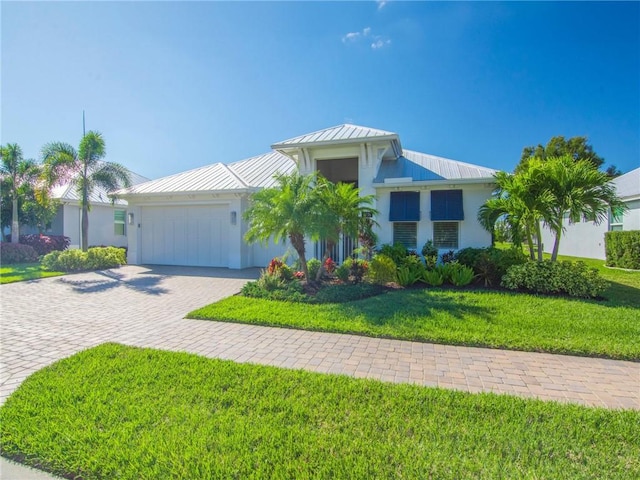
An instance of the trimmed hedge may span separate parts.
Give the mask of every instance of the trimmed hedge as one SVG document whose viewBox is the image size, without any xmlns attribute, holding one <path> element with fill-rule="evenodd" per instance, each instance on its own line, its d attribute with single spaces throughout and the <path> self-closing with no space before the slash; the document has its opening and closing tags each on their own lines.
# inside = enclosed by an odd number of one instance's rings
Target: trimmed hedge
<svg viewBox="0 0 640 480">
<path fill-rule="evenodd" d="M 3 242 L 0 245 L 0 257 L 2 264 L 32 263 L 37 262 L 39 258 L 38 254 L 34 248 L 28 245 Z"/>
<path fill-rule="evenodd" d="M 600 296 L 608 286 L 608 282 L 600 276 L 597 269 L 587 267 L 585 263 L 581 261 L 574 262 L 564 261 L 559 262 L 546 260 L 541 262 L 531 261 L 521 265 L 515 265 L 509 268 L 502 281 L 502 286 L 512 290 L 523 289 L 535 293 L 568 295 L 573 297 L 594 298 Z"/>
<path fill-rule="evenodd" d="M 34 248 L 38 255 L 42 256 L 54 251 L 63 251 L 67 249 L 70 243 L 70 238 L 62 235 L 51 235 L 31 234 L 29 235 L 21 235 L 19 241 L 20 244 L 28 245 Z"/>
<path fill-rule="evenodd" d="M 629 231 L 613 231 L 605 233 L 605 240 L 606 266 L 630 269 L 640 269 L 640 230 L 631 230 Z"/>
<path fill-rule="evenodd" d="M 87 253 L 78 249 L 62 251 L 54 251 L 44 256 L 41 263 L 42 267 L 47 270 L 68 272 L 73 271 L 98 270 L 118 267 L 126 263 L 125 250 L 121 248 L 113 247 L 96 247 L 88 249 Z"/>
</svg>

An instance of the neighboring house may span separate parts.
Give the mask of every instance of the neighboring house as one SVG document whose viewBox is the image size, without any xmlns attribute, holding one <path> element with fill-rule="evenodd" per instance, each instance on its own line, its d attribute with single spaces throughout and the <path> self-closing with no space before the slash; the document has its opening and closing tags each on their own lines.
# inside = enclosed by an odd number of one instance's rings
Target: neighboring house
<svg viewBox="0 0 640 480">
<path fill-rule="evenodd" d="M 560 239 L 559 254 L 563 255 L 606 260 L 604 235 L 607 231 L 630 230 L 640 230 L 640 167 L 616 178 L 611 181 L 616 187 L 617 194 L 627 205 L 628 211 L 621 213 L 610 210 L 608 219 L 600 224 L 590 221 L 581 221 L 577 223 L 571 223 L 565 218 L 565 231 Z M 555 237 L 549 229 L 543 229 L 542 236 L 544 252 L 552 252 Z"/>
<path fill-rule="evenodd" d="M 104 246 L 127 247 L 127 224 L 126 220 L 127 208 L 127 202 L 121 199 L 111 200 L 105 190 L 101 188 L 95 188 L 90 196 L 89 227 L 89 246 Z M 58 211 L 46 233 L 53 235 L 63 235 L 70 238 L 70 248 L 79 248 L 81 244 L 81 213 L 80 196 L 75 185 L 70 182 L 53 188 L 51 196 L 61 202 Z M 147 182 L 149 179 L 130 171 L 132 185 Z M 35 229 L 28 227 L 21 227 L 21 234 L 38 233 Z"/>
<path fill-rule="evenodd" d="M 490 245 L 490 235 L 481 227 L 476 218 L 478 209 L 492 193 L 495 170 L 402 149 L 398 134 L 354 125 L 340 125 L 273 144 L 271 152 L 230 164 L 217 163 L 145 183 L 120 191 L 119 195 L 129 202 L 129 263 L 210 266 L 241 268 L 266 265 L 272 257 L 282 255 L 287 248 L 283 245 L 248 245 L 243 238 L 249 226 L 242 217 L 253 191 L 274 186 L 273 176 L 278 172 L 288 173 L 298 169 L 302 175 L 318 171 L 329 180 L 355 183 L 363 195 L 374 194 L 379 215 L 377 232 L 380 244 L 398 242 L 419 251 L 427 240 L 433 239 L 437 247 L 444 250 Z M 321 255 L 320 245 L 308 242 L 307 250 L 312 257 Z M 342 245 L 335 260 L 340 261 L 352 250 Z"/>
</svg>

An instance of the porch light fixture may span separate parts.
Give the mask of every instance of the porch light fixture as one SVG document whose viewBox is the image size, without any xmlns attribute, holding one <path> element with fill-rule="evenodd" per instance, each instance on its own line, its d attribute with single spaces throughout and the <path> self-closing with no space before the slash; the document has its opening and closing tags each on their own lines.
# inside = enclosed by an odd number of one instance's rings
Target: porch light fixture
<svg viewBox="0 0 640 480">
<path fill-rule="evenodd" d="M 235 211 L 231 211 L 230 214 L 230 221 L 232 225 L 236 225 L 237 221 L 237 212 Z"/>
<path fill-rule="evenodd" d="M 134 214 L 133 212 L 129 212 L 128 215 L 128 223 L 129 225 L 133 225 L 134 223 Z"/>
</svg>

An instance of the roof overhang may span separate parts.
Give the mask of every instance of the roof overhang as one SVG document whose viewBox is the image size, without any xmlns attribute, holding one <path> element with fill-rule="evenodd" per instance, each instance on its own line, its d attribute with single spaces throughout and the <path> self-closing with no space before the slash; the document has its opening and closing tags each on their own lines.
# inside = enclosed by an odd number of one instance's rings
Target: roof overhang
<svg viewBox="0 0 640 480">
<path fill-rule="evenodd" d="M 375 182 L 372 184 L 374 188 L 378 189 L 385 188 L 395 188 L 400 187 L 404 188 L 427 187 L 431 187 L 446 186 L 450 188 L 460 185 L 483 185 L 489 188 L 493 188 L 495 185 L 495 178 L 491 177 L 484 178 L 474 178 L 443 180 L 415 181 L 408 180 L 407 178 L 389 179 L 382 183 L 380 182 Z"/>
</svg>

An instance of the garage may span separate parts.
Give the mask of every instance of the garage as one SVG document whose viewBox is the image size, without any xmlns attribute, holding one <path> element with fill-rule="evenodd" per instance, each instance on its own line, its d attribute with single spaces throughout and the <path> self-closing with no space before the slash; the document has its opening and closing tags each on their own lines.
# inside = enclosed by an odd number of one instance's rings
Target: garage
<svg viewBox="0 0 640 480">
<path fill-rule="evenodd" d="M 222 228 L 229 225 L 229 209 L 227 205 L 192 205 L 182 206 L 142 207 L 140 211 L 140 226 L 141 258 L 143 264 L 220 267 L 229 267 L 228 248 L 228 228 Z"/>
</svg>

